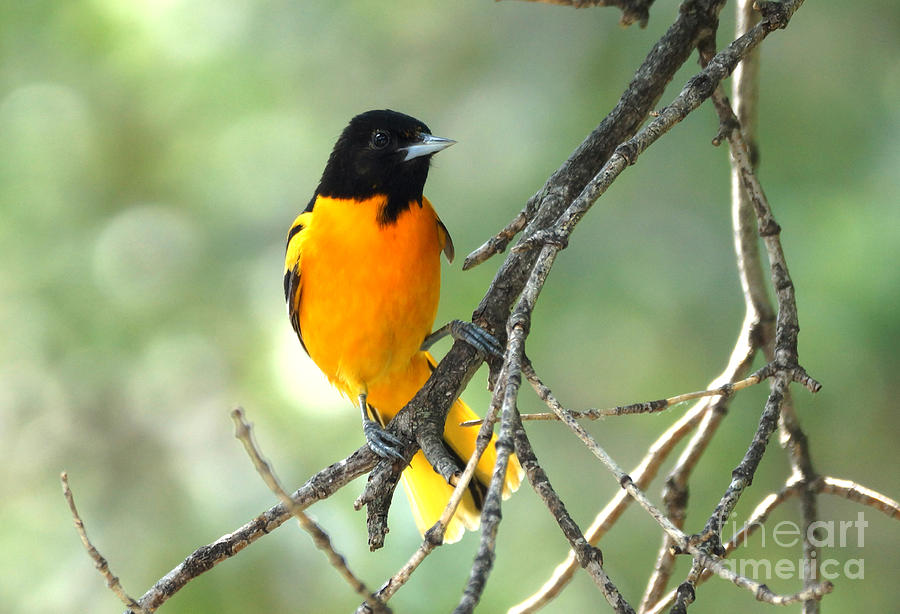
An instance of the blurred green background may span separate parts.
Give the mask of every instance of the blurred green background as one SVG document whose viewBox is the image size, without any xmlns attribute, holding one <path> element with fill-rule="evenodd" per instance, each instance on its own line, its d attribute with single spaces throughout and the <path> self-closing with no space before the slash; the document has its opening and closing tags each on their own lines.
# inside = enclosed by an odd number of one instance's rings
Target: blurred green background
<svg viewBox="0 0 900 614">
<path fill-rule="evenodd" d="M 60 492 L 58 473 L 67 469 L 89 533 L 130 592 L 137 597 L 192 550 L 237 527 L 274 503 L 232 434 L 228 411 L 241 404 L 255 423 L 258 440 L 290 488 L 362 444 L 357 414 L 325 382 L 301 351 L 285 316 L 282 291 L 283 238 L 295 214 L 307 203 L 335 138 L 352 115 L 371 108 L 394 108 L 414 115 L 459 144 L 436 158 L 427 191 L 464 256 L 510 219 L 612 106 L 648 49 L 675 17 L 676 2 L 656 2 L 648 29 L 620 28 L 614 9 L 579 10 L 515 2 L 459 1 L 451 3 L 210 0 L 12 0 L 0 4 L 0 414 L 0 610 L 7 612 L 116 612 L 122 609 L 82 550 Z M 819 470 L 899 496 L 897 407 L 900 195 L 900 9 L 894 0 L 879 0 L 860 10 L 852 3 L 806 3 L 787 29 L 764 42 L 761 111 L 762 178 L 780 224 L 801 311 L 801 361 L 825 386 L 815 398 L 798 389 L 797 404 Z M 731 247 L 727 150 L 709 145 L 718 125 L 712 109 L 704 106 L 647 152 L 598 203 L 562 253 L 538 306 L 527 349 L 549 384 L 571 408 L 624 404 L 703 388 L 723 367 L 744 314 Z M 165 612 L 349 612 L 358 601 L 293 522 L 198 579 L 163 607 Z M 479 611 L 496 612 L 536 591 L 567 550 L 550 516 L 527 487 L 505 505 L 496 566 Z M 823 611 L 888 611 L 897 603 L 900 526 L 867 508 L 865 542 L 822 550 L 824 559 L 864 559 L 864 581 L 839 577 Z M 311 510 L 369 586 L 377 586 L 405 560 L 420 541 L 401 493 L 393 508 L 388 546 L 374 554 L 366 550 L 364 514 L 351 511 L 362 480 Z M 529 425 L 538 454 L 577 521 L 585 526 L 619 487 L 559 424 Z M 751 439 L 766 390 L 742 393 L 692 481 L 688 529 L 698 530 Z M 478 540 L 473 535 L 432 555 L 391 603 L 400 612 L 449 611 L 458 599 Z M 644 514 L 632 509 L 602 544 L 608 571 L 634 605 L 638 602 L 658 547 L 658 531 Z M 666 414 L 604 421 L 588 427 L 621 464 L 633 468 L 648 445 L 684 408 Z M 463 275 L 459 260 L 446 268 L 439 320 L 469 316 L 501 260 L 497 259 Z M 716 579 L 700 589 L 693 612 L 768 612 L 747 593 Z M 739 521 L 787 476 L 787 460 L 775 441 L 736 514 Z M 581 574 L 547 612 L 606 611 L 590 581 Z M 857 519 L 857 505 L 823 496 L 820 515 L 827 520 Z M 801 552 L 770 545 L 745 551 L 745 557 L 798 560 Z M 480 374 L 464 396 L 481 413 L 489 399 Z M 669 88 L 664 104 L 697 69 L 693 59 Z M 727 42 L 734 8 L 728 3 L 719 42 Z M 800 582 L 772 579 L 773 589 L 792 593 Z M 797 519 L 798 504 L 790 503 L 773 520 Z M 538 412 L 540 405 L 526 389 L 521 410 Z"/>
</svg>

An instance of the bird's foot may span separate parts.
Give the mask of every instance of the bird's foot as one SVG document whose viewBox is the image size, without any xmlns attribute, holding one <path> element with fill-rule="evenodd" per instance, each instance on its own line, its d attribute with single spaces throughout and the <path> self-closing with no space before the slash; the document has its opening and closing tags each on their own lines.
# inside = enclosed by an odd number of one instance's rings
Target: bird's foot
<svg viewBox="0 0 900 614">
<path fill-rule="evenodd" d="M 368 447 L 379 456 L 388 460 L 401 461 L 406 462 L 402 452 L 404 444 L 400 439 L 387 431 L 377 423 L 370 419 L 363 420 L 363 430 Z"/>
<path fill-rule="evenodd" d="M 504 348 L 495 337 L 479 326 L 469 321 L 453 320 L 427 336 L 420 349 L 426 350 L 438 340 L 443 337 L 449 335 L 456 340 L 462 340 L 475 348 L 480 354 L 498 357 L 503 357 Z"/>
</svg>

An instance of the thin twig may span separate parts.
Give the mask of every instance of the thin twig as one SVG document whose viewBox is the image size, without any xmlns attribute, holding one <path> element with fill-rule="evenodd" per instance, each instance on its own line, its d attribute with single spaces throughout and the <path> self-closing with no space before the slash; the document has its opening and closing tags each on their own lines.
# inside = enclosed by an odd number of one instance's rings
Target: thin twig
<svg viewBox="0 0 900 614">
<path fill-rule="evenodd" d="M 291 513 L 283 503 L 278 503 L 239 528 L 222 536 L 213 543 L 199 547 L 151 587 L 138 601 L 145 611 L 154 611 L 192 580 L 223 561 L 233 556 L 260 538 L 269 534 L 291 517 Z M 327 498 L 347 484 L 368 471 L 375 465 L 377 458 L 368 446 L 364 445 L 346 458 L 323 469 L 308 479 L 306 483 L 290 496 L 297 506 L 304 509 L 313 503 Z"/>
<path fill-rule="evenodd" d="M 62 472 L 60 478 L 64 495 L 71 513 L 76 530 L 86 551 L 94 562 L 97 569 L 106 580 L 108 587 L 124 605 L 137 614 L 150 614 L 136 600 L 126 593 L 120 582 L 118 577 L 114 575 L 109 567 L 108 562 L 100 553 L 87 536 L 84 524 L 77 510 L 66 472 Z"/>
<path fill-rule="evenodd" d="M 839 496 L 879 510 L 891 518 L 900 519 L 900 503 L 883 494 L 852 481 L 830 477 L 822 477 L 817 481 L 820 485 L 820 492 Z"/>
<path fill-rule="evenodd" d="M 615 152 L 583 190 L 580 196 L 573 201 L 550 229 L 537 231 L 524 238 L 514 249 L 520 251 L 527 250 L 539 245 L 565 242 L 576 225 L 596 201 L 627 166 L 634 164 L 642 152 L 684 119 L 713 93 L 720 82 L 731 74 L 738 62 L 774 30 L 784 28 L 803 0 L 784 0 L 779 11 L 770 12 L 763 21 L 714 56 L 703 70 L 688 81 L 676 98 L 656 115 L 654 119 L 634 136 L 616 147 Z M 757 209 L 758 215 L 763 216 L 767 210 L 770 216 L 759 224 L 763 224 L 771 218 L 769 209 Z M 764 237 L 768 232 L 762 231 Z"/>
<path fill-rule="evenodd" d="M 755 204 L 759 219 L 760 235 L 777 234 L 777 228 L 767 204 L 756 204 L 762 194 L 752 167 L 752 157 L 741 136 L 741 124 L 734 116 L 718 87 L 711 97 L 720 116 L 721 131 L 732 146 L 733 176 L 733 193 L 736 245 L 743 244 L 751 249 L 738 249 L 738 260 L 749 318 L 753 313 L 768 315 L 771 311 L 761 278 L 755 239 L 747 241 L 751 204 Z M 758 68 L 754 57 L 741 63 L 742 69 L 735 77 L 736 96 L 742 103 L 743 119 L 754 125 L 755 94 L 756 88 L 755 78 Z M 671 572 L 674 560 L 664 543 L 642 604 L 644 609 L 658 599 Z M 778 414 L 781 425 L 789 423 L 796 440 L 806 441 L 789 405 L 789 390 L 785 387 L 779 398 Z M 783 324 L 795 322 L 796 309 L 791 296 L 779 301 L 782 345 L 791 345 L 791 336 Z M 803 446 L 804 453 L 792 453 L 792 463 L 796 472 L 805 475 L 807 483 L 815 478 L 808 456 L 808 450 Z M 747 3 L 739 7 L 738 36 L 754 27 L 755 20 Z M 685 482 L 682 475 L 680 479 L 670 478 L 672 500 L 677 500 L 682 507 L 686 504 Z M 700 45 L 701 63 L 706 64 L 713 58 L 714 42 L 710 36 Z M 805 499 L 804 514 L 807 524 L 815 517 L 814 498 L 809 494 Z M 681 591 L 676 593 L 678 601 L 672 611 L 682 611 L 694 592 Z M 808 562 L 815 559 L 814 546 L 806 539 L 804 555 Z M 804 374 L 799 379 L 814 392 L 818 390 L 819 384 Z M 811 613 L 818 610 L 817 602 L 810 600 L 805 603 L 804 610 Z M 695 564 L 686 585 L 692 586 L 698 571 Z M 740 494 L 740 490 L 735 489 L 730 503 L 732 508 Z M 787 278 L 786 268 L 782 253 L 778 264 L 784 265 L 782 278 Z M 754 441 L 758 453 L 765 448 L 757 437 Z M 767 244 L 770 254 L 778 255 L 778 247 Z M 796 365 L 796 341 L 794 336 L 792 356 Z M 804 581 L 806 589 L 814 585 L 809 577 Z M 718 513 L 731 513 L 727 506 L 718 509 Z M 802 457 L 803 472 L 798 469 L 798 459 Z M 681 499 L 675 495 L 678 491 L 685 495 Z M 773 352 L 768 351 L 770 361 L 774 358 Z M 771 347 L 768 343 L 761 343 L 764 348 Z M 708 522 L 706 534 L 711 529 Z M 739 480 L 731 485 L 743 483 Z M 733 153 L 740 148 L 740 154 Z"/>
<path fill-rule="evenodd" d="M 720 97 L 716 99 L 716 106 L 724 132 L 731 146 L 733 164 L 740 176 L 740 184 L 756 210 L 759 234 L 763 239 L 769 259 L 772 282 L 776 292 L 778 307 L 773 361 L 768 366 L 776 372 L 771 383 L 771 391 L 754 437 L 740 464 L 733 472 L 733 478 L 706 524 L 702 536 L 704 552 L 718 552 L 722 524 L 730 515 L 745 488 L 750 485 L 768 442 L 769 437 L 779 421 L 789 385 L 793 381 L 799 382 L 815 393 L 821 386 L 798 364 L 797 335 L 799 328 L 794 290 L 779 238 L 780 230 L 754 171 L 747 146 L 741 134 L 740 124 Z M 759 5 L 767 20 L 774 10 L 785 10 L 787 15 L 800 4 L 790 7 L 785 3 L 776 8 L 770 5 Z M 811 544 L 804 548 L 805 556 L 815 556 Z M 711 66 L 718 54 L 708 62 Z M 805 582 L 808 590 L 813 584 Z M 803 514 L 808 517 L 810 508 Z M 815 597 L 803 599 L 808 602 Z"/>
<path fill-rule="evenodd" d="M 773 285 L 776 290 L 778 305 L 776 328 L 774 363 L 769 363 L 777 372 L 772 381 L 772 389 L 755 436 L 742 461 L 733 473 L 733 479 L 707 523 L 704 531 L 705 535 L 718 537 L 722 524 L 728 518 L 746 486 L 750 484 L 767 445 L 768 439 L 777 424 L 789 383 L 793 381 L 801 382 L 814 392 L 821 388 L 820 384 L 808 376 L 798 364 L 797 353 L 797 333 L 799 329 L 794 291 L 779 238 L 780 228 L 772 215 L 771 209 L 749 161 L 749 153 L 740 133 L 740 125 L 731 115 L 731 128 L 727 133 L 732 149 L 732 156 L 740 172 L 742 185 L 753 203 L 757 214 L 759 231 L 766 246 L 769 258 Z"/>
<path fill-rule="evenodd" d="M 735 113 L 719 87 L 712 97 L 723 132 L 731 149 L 732 180 L 735 192 L 749 207 L 752 202 L 760 212 L 768 205 L 755 204 L 756 200 L 765 198 L 756 178 L 755 167 L 755 144 L 750 136 L 746 135 L 746 124 L 755 125 L 754 111 L 758 89 L 754 83 L 742 83 L 736 79 L 733 89 L 739 112 Z M 804 564 L 809 573 L 804 576 L 804 586 L 811 586 L 814 578 L 818 576 L 818 549 L 810 537 L 808 529 L 818 519 L 816 497 L 810 486 L 817 476 L 813 466 L 807 438 L 801 427 L 792 402 L 790 391 L 786 389 L 779 419 L 782 445 L 787 446 L 792 471 L 799 479 L 803 486 L 802 511 L 804 525 L 803 550 Z M 755 12 L 744 3 L 738 6 L 738 28 L 751 26 Z M 811 600 L 803 604 L 803 614 L 819 614 L 819 603 Z M 745 81 L 756 78 L 759 65 L 753 65 L 748 72 L 738 75 Z M 773 347 L 765 348 L 770 359 L 774 359 Z M 701 62 L 705 58 L 701 50 Z"/>
<path fill-rule="evenodd" d="M 493 255 L 503 252 L 515 235 L 522 231 L 531 219 L 535 211 L 535 198 L 531 197 L 525 206 L 506 226 L 480 246 L 471 252 L 465 259 L 462 265 L 463 271 L 468 270 L 484 262 Z"/>
<path fill-rule="evenodd" d="M 693 430 L 709 410 L 712 401 L 708 396 L 697 403 L 655 440 L 639 464 L 630 474 L 638 488 L 647 488 L 661 466 L 678 443 Z M 509 614 L 525 614 L 537 611 L 556 597 L 572 578 L 578 566 L 578 562 L 574 552 L 570 550 L 566 557 L 555 569 L 551 576 L 538 591 L 509 610 Z M 611 528 L 633 500 L 624 490 L 619 490 L 609 503 L 599 512 L 585 533 L 589 543 L 596 544 Z M 726 369 L 712 384 L 736 378 L 736 373 L 746 373 L 754 357 L 754 350 L 750 340 L 754 335 L 752 328 L 747 324 L 740 334 Z M 532 386 L 540 398 L 546 403 L 550 395 L 550 389 L 541 382 L 530 379 Z"/>
<path fill-rule="evenodd" d="M 625 599 L 607 574 L 603 567 L 603 559 L 601 551 L 590 544 L 576 523 L 569 514 L 563 502 L 552 486 L 547 475 L 539 463 L 520 419 L 514 414 L 514 433 L 516 449 L 519 459 L 534 490 L 542 499 L 568 541 L 580 566 L 586 570 L 613 609 L 620 614 L 634 614 L 633 608 Z M 523 368 L 531 381 L 534 369 L 528 362 Z"/>
<path fill-rule="evenodd" d="M 702 417 L 702 421 L 665 481 L 663 497 L 668 515 L 676 526 L 683 528 L 685 519 L 688 496 L 687 482 L 726 414 L 730 398 L 721 396 L 710 401 Z M 749 301 L 744 321 L 727 367 L 713 384 L 737 377 L 748 371 L 757 352 L 757 347 L 767 328 Z M 641 612 L 657 600 L 664 591 L 674 569 L 675 557 L 672 551 L 673 541 L 664 534 L 661 545 L 640 606 Z M 739 246 L 738 253 L 743 254 Z"/>
<path fill-rule="evenodd" d="M 777 604 L 793 603 L 799 597 L 795 595 L 784 596 L 773 593 L 764 585 L 744 576 L 735 573 L 726 567 L 717 559 L 699 548 L 655 506 L 649 500 L 640 488 L 636 487 L 631 477 L 626 474 L 584 428 L 568 415 L 566 410 L 548 393 L 548 404 L 559 415 L 561 420 L 583 441 L 588 448 L 613 474 L 621 486 L 660 526 L 674 543 L 683 551 L 687 551 L 703 566 L 713 570 L 717 574 L 741 587 L 753 592 L 757 599 Z M 821 584 L 801 594 L 819 595 L 831 591 L 830 586 Z M 526 366 L 526 375 L 540 384 L 538 376 Z"/>
<path fill-rule="evenodd" d="M 508 344 L 504 363 L 497 381 L 504 383 L 495 388 L 491 404 L 493 408 L 499 406 L 501 423 L 496 443 L 497 457 L 481 514 L 481 533 L 478 550 L 471 566 L 469 577 L 454 614 L 470 614 L 477 605 L 486 585 L 488 577 L 493 567 L 497 533 L 501 519 L 502 495 L 509 457 L 514 447 L 511 430 L 511 412 L 516 411 L 515 406 L 516 391 L 511 389 L 518 384 L 519 379 L 518 373 L 522 358 L 522 336 L 514 335 Z"/>
<path fill-rule="evenodd" d="M 884 495 L 852 481 L 829 477 L 820 477 L 811 486 L 815 493 L 835 495 L 877 509 L 892 518 L 900 518 L 900 504 Z M 750 535 L 762 527 L 774 509 L 789 499 L 802 493 L 805 485 L 795 478 L 791 478 L 782 489 L 765 497 L 757 506 L 746 521 L 724 545 L 724 556 L 729 555 L 746 542 Z M 673 590 L 648 608 L 644 610 L 645 614 L 659 614 L 677 599 L 677 591 Z M 711 571 L 705 569 L 697 580 L 696 585 L 703 583 L 713 575 Z"/>
<path fill-rule="evenodd" d="M 703 78 L 692 79 L 675 100 L 648 125 L 637 133 L 633 138 L 619 146 L 611 157 L 560 217 L 552 229 L 538 231 L 521 241 L 514 251 L 520 252 L 538 245 L 544 245 L 534 268 L 549 257 L 551 266 L 556 253 L 566 245 L 573 229 L 590 208 L 628 164 L 633 164 L 640 153 L 685 117 L 713 92 L 718 83 L 733 70 L 734 66 L 747 51 L 755 46 L 776 27 L 784 27 L 795 7 L 788 7 L 781 20 L 771 23 L 767 21 L 736 40 L 725 50 L 714 57 L 701 74 Z M 670 535 L 681 532 L 644 498 L 633 492 L 623 482 L 624 486 Z M 720 509 L 730 513 L 727 503 L 736 503 L 741 489 L 729 489 L 731 496 Z M 612 470 L 611 460 L 598 448 L 594 451 Z M 580 437 L 583 430 L 570 418 L 571 424 L 567 423 Z M 515 313 L 510 321 L 515 331 Z M 753 448 L 754 452 L 761 451 L 758 445 Z M 798 6 L 801 0 L 796 0 L 793 4 Z M 534 271 L 528 282 L 535 278 Z M 777 406 L 774 415 L 777 421 Z M 764 441 L 761 450 L 765 449 Z"/>
<path fill-rule="evenodd" d="M 517 450 L 533 486 L 548 506 L 569 541 L 580 563 L 585 567 L 608 601 L 619 612 L 632 614 L 633 610 L 603 570 L 601 552 L 591 546 L 568 514 L 539 465 L 518 416 L 516 401 L 521 381 L 521 373 L 525 373 L 531 381 L 534 371 L 524 357 L 524 341 L 530 328 L 531 316 L 539 294 L 545 283 L 561 245 L 545 245 L 536 261 L 519 301 L 508 322 L 508 344 L 504 364 L 499 381 L 504 383 L 502 396 L 503 400 L 501 427 L 498 446 L 510 428 L 515 437 Z M 481 546 L 475 560 L 468 585 L 456 613 L 469 612 L 477 602 L 493 560 L 493 544 L 495 529 L 490 533 L 483 529 Z M 489 518 L 499 524 L 499 498 L 497 500 Z M 495 469 L 492 485 L 505 474 L 505 463 L 500 469 Z M 484 516 L 488 516 L 488 506 L 486 502 Z M 498 450 L 498 455 L 504 451 L 505 447 Z"/>
<path fill-rule="evenodd" d="M 764 417 L 778 419 L 788 384 L 792 381 L 798 381 L 815 393 L 822 386 L 807 374 L 797 363 L 797 333 L 799 329 L 794 291 L 779 238 L 780 228 L 772 215 L 771 209 L 750 162 L 749 151 L 741 134 L 740 125 L 732 114 L 727 117 L 726 112 L 730 113 L 727 103 L 720 99 L 717 106 L 724 119 L 733 119 L 732 128 L 728 131 L 727 136 L 732 146 L 732 157 L 741 177 L 741 182 L 757 212 L 759 231 L 766 246 L 769 258 L 773 283 L 778 301 L 774 361 L 771 366 L 778 371 L 772 384 L 773 388 Z M 724 520 L 720 513 L 729 514 L 737 498 L 718 509 L 714 515 L 719 523 Z M 755 465 L 746 457 L 736 472 L 755 470 Z M 762 453 L 758 446 L 761 429 L 754 441 L 757 447 L 754 453 Z M 738 476 L 749 483 L 752 473 Z M 739 495 L 740 488 L 732 493 Z M 754 450 L 752 445 L 748 455 Z"/>
<path fill-rule="evenodd" d="M 586 419 L 595 420 L 607 417 L 651 413 L 656 413 L 685 402 L 704 397 L 729 397 L 735 392 L 760 383 L 767 374 L 757 373 L 733 383 L 726 383 L 712 389 L 681 394 L 671 397 L 654 401 L 644 402 L 610 408 L 595 408 L 579 411 L 567 410 L 572 418 L 579 420 Z M 520 414 L 520 418 L 524 421 L 560 421 L 559 415 L 551 412 Z M 462 422 L 461 426 L 475 426 L 480 424 L 484 421 L 479 419 Z"/>
<path fill-rule="evenodd" d="M 753 438 L 744 456 L 739 464 L 732 472 L 732 480 L 707 521 L 701 536 L 707 543 L 709 551 L 719 550 L 718 541 L 722 526 L 729 517 L 744 491 L 752 482 L 753 477 L 764 454 L 771 434 L 776 428 L 784 393 L 790 382 L 789 374 L 779 373 L 771 380 L 772 388 Z"/>
<path fill-rule="evenodd" d="M 787 605 L 810 600 L 818 600 L 833 590 L 833 584 L 828 581 L 814 583 L 809 587 L 795 593 L 786 595 L 774 593 L 767 585 L 735 572 L 726 565 L 721 558 L 709 555 L 695 545 L 690 545 L 687 550 L 699 565 L 711 571 L 720 577 L 730 581 L 736 585 L 753 593 L 756 599 L 773 605 Z"/>
<path fill-rule="evenodd" d="M 455 612 L 461 614 L 471 612 L 478 603 L 489 573 L 492 569 L 497 528 L 501 518 L 501 498 L 509 455 L 515 448 L 513 437 L 513 416 L 518 413 L 517 401 L 524 358 L 524 343 L 530 327 L 531 314 L 556 257 L 560 246 L 548 245 L 541 251 L 517 304 L 508 322 L 508 342 L 501 374 L 498 380 L 503 386 L 498 386 L 494 393 L 495 403 L 502 391 L 501 424 L 496 445 L 497 459 L 482 513 L 481 541 L 464 592 Z"/>
<path fill-rule="evenodd" d="M 791 486 L 787 485 L 778 492 L 768 495 L 755 509 L 743 526 L 735 532 L 730 540 L 724 544 L 724 550 L 723 557 L 726 557 L 744 543 L 750 535 L 763 526 L 768 517 L 776 507 L 798 492 L 796 484 Z M 642 608 L 643 614 L 659 614 L 681 596 L 678 589 L 674 589 L 664 596 L 659 597 L 657 601 L 648 604 Z M 698 586 L 714 575 L 708 569 L 703 571 L 692 586 Z"/>
<path fill-rule="evenodd" d="M 552 394 L 547 393 L 547 403 L 559 417 L 562 422 L 578 436 L 595 457 L 607 467 L 621 487 L 659 524 L 661 528 L 683 547 L 687 547 L 687 536 L 676 527 L 670 521 L 655 505 L 651 503 L 642 490 L 636 487 L 631 477 L 620 468 L 611 457 L 581 425 L 577 422 Z M 526 365 L 523 370 L 527 378 L 534 381 L 536 385 L 543 387 L 543 383 L 530 365 Z"/>
<path fill-rule="evenodd" d="M 626 474 L 584 428 L 573 419 L 566 415 L 566 410 L 553 398 L 550 403 L 552 408 L 559 413 L 561 419 L 585 444 L 588 448 L 613 474 L 621 486 L 657 523 L 683 552 L 688 552 L 703 567 L 710 569 L 716 574 L 740 587 L 750 591 L 759 600 L 778 605 L 785 605 L 810 599 L 817 599 L 832 590 L 831 583 L 824 582 L 791 595 L 780 595 L 773 592 L 765 585 L 735 572 L 722 563 L 721 559 L 711 555 L 696 545 L 695 541 L 678 529 L 656 506 L 651 503 L 644 492 L 636 486 L 630 476 Z M 522 370 L 537 379 L 527 365 Z"/>
<path fill-rule="evenodd" d="M 241 442 L 259 474 L 267 486 L 298 521 L 299 525 L 311 536 L 316 547 L 324 553 L 329 562 L 358 595 L 362 595 L 367 605 L 377 614 L 385 614 L 390 611 L 381 600 L 370 591 L 366 586 L 349 568 L 345 558 L 334 549 L 330 537 L 316 522 L 312 520 L 281 486 L 270 465 L 263 457 L 252 436 L 252 427 L 246 420 L 242 408 L 236 408 L 230 413 L 235 426 L 235 437 Z"/>
<path fill-rule="evenodd" d="M 775 314 L 768 297 L 759 251 L 755 217 L 752 205 L 741 185 L 739 174 L 733 168 L 731 202 L 733 238 L 739 276 L 745 304 L 745 317 L 741 332 L 754 332 L 746 338 L 753 354 L 759 348 L 770 348 L 773 339 Z M 688 501 L 688 480 L 724 418 L 724 412 L 709 412 L 667 479 L 663 494 L 668 513 L 678 527 L 682 527 L 685 520 Z M 759 48 L 749 51 L 735 69 L 732 79 L 735 92 L 751 130 L 755 128 L 755 118 Z M 671 540 L 664 535 L 641 605 L 642 612 L 659 600 L 665 590 L 675 566 Z M 759 22 L 759 15 L 748 0 L 739 0 L 737 8 L 738 16 L 735 37 L 741 37 Z M 700 46 L 701 62 L 708 65 L 710 52 L 715 53 L 713 32 Z M 685 589 L 677 594 L 683 602 L 694 594 Z M 771 350 L 766 358 L 771 361 Z M 713 95 L 720 93 L 721 85 Z"/>
<path fill-rule="evenodd" d="M 487 415 L 476 439 L 476 446 L 474 451 L 461 475 L 445 508 L 437 523 L 426 532 L 422 543 L 405 564 L 390 578 L 381 587 L 376 594 L 380 599 L 387 601 L 405 584 L 424 559 L 435 549 L 443 543 L 444 532 L 463 497 L 474 474 L 478 464 L 491 439 L 493 427 L 497 417 L 499 407 L 493 406 Z"/>
</svg>

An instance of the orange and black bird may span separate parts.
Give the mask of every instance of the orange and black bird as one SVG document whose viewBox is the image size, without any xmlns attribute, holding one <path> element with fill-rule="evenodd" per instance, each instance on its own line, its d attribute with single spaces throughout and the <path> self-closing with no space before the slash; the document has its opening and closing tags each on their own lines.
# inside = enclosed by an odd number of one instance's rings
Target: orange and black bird
<svg viewBox="0 0 900 614">
<path fill-rule="evenodd" d="M 455 321 L 432 333 L 439 299 L 442 251 L 451 262 L 455 253 L 450 235 L 423 192 L 432 156 L 456 142 L 433 135 L 424 122 L 391 110 L 373 110 L 354 117 L 336 142 L 315 193 L 306 208 L 294 221 L 287 236 L 284 287 L 290 321 L 307 353 L 338 390 L 359 405 L 367 445 L 383 458 L 400 458 L 398 440 L 383 428 L 426 382 L 436 363 L 425 349 L 446 333 L 464 339 L 483 352 L 498 353 L 502 350 L 492 336 L 470 323 Z M 401 476 L 419 530 L 423 533 L 437 521 L 453 489 L 433 470 L 420 449 Z M 475 477 L 444 535 L 447 542 L 459 541 L 466 528 L 477 529 L 480 509 L 497 455 L 492 441 L 478 465 Z M 460 399 L 455 401 L 448 414 L 444 434 L 445 445 L 464 463 L 474 451 L 477 429 L 458 426 L 463 421 L 478 418 Z M 523 473 L 515 456 L 511 456 L 503 494 L 517 490 Z"/>
</svg>

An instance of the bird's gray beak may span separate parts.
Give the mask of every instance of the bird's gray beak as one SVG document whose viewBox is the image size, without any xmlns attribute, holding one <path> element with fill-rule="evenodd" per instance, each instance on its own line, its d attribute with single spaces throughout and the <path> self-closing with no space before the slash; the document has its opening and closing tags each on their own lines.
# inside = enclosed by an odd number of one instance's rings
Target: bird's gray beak
<svg viewBox="0 0 900 614">
<path fill-rule="evenodd" d="M 436 136 L 425 133 L 420 135 L 419 139 L 407 147 L 399 148 L 399 151 L 405 151 L 406 155 L 403 160 L 405 162 L 418 157 L 430 155 L 438 152 L 456 143 L 454 140 Z"/>
</svg>

